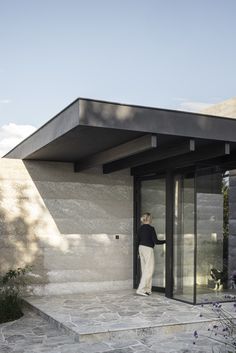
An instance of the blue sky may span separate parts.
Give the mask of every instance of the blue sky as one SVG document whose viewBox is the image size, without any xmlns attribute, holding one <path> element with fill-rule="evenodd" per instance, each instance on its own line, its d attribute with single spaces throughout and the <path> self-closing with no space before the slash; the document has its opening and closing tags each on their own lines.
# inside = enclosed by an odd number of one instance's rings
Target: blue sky
<svg viewBox="0 0 236 353">
<path fill-rule="evenodd" d="M 13 130 L 18 132 L 17 125 L 39 127 L 76 98 L 84 97 L 151 106 L 187 110 L 198 110 L 208 105 L 236 96 L 236 76 L 235 72 L 236 54 L 236 0 L 64 0 L 0 0 L 0 144 Z"/>
</svg>

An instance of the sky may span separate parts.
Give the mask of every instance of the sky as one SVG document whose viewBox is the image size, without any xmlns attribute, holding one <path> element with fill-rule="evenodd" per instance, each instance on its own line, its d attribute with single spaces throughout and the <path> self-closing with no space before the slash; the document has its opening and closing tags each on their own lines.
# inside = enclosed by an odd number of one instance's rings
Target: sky
<svg viewBox="0 0 236 353">
<path fill-rule="evenodd" d="M 236 0 L 8 0 L 0 0 L 0 156 L 5 153 L 77 98 L 81 97 L 179 110 L 200 111 L 206 107 L 236 96 Z"/>
</svg>

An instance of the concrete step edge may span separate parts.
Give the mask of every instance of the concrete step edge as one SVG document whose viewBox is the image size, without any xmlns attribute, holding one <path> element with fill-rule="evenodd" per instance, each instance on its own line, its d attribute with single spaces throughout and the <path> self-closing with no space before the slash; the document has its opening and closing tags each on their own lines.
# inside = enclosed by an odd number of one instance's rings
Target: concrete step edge
<svg viewBox="0 0 236 353">
<path fill-rule="evenodd" d="M 110 330 L 101 331 L 95 332 L 94 331 L 88 332 L 81 332 L 79 333 L 71 327 L 70 327 L 54 318 L 39 308 L 28 302 L 26 298 L 22 300 L 24 306 L 30 309 L 43 318 L 56 328 L 73 337 L 75 342 L 96 342 L 104 340 L 121 339 L 125 339 L 150 336 L 158 334 L 166 334 L 168 335 L 173 333 L 182 332 L 189 330 L 192 325 L 193 331 L 200 329 L 204 324 L 209 323 L 218 320 L 213 318 L 204 319 L 206 318 L 198 319 L 195 321 L 190 322 L 188 321 L 180 323 L 166 323 L 158 325 L 141 327 L 121 328 L 114 328 Z"/>
<path fill-rule="evenodd" d="M 25 307 L 31 310 L 44 319 L 57 329 L 61 330 L 63 333 L 68 334 L 68 335 L 73 337 L 75 342 L 80 342 L 80 334 L 74 331 L 70 328 L 61 322 L 60 322 L 37 307 L 28 302 L 27 300 L 23 299 L 22 298 L 22 303 L 23 307 Z"/>
</svg>

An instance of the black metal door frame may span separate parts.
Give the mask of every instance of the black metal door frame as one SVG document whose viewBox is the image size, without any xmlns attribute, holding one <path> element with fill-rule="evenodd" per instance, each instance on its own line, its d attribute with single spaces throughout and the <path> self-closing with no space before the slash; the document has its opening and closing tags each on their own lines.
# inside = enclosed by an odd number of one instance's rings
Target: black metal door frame
<svg viewBox="0 0 236 353">
<path fill-rule="evenodd" d="M 166 181 L 166 240 L 166 257 L 165 262 L 166 272 L 166 276 L 165 280 L 166 286 L 164 289 L 156 287 L 152 287 L 155 291 L 165 292 L 165 296 L 169 298 L 173 298 L 173 247 L 174 215 L 174 179 L 176 174 L 183 174 L 191 172 L 195 170 L 195 168 L 191 167 L 176 170 L 168 169 L 164 172 L 145 176 L 134 176 L 134 219 L 133 232 L 134 236 L 133 241 L 133 287 L 137 288 L 139 283 L 140 275 L 141 270 L 138 258 L 137 230 L 140 225 L 141 205 L 141 182 L 144 180 L 148 180 L 161 178 L 165 177 Z M 195 231 L 195 239 L 196 237 L 196 229 Z M 193 270 L 196 272 L 196 268 Z M 196 292 L 194 296 L 196 298 Z M 196 247 L 194 251 L 196 252 Z"/>
<path fill-rule="evenodd" d="M 220 163 L 209 165 L 209 163 L 200 163 L 184 168 L 168 169 L 161 173 L 153 173 L 152 175 L 134 176 L 134 227 L 133 231 L 134 236 L 133 247 L 133 287 L 137 288 L 140 276 L 140 268 L 137 255 L 138 251 L 137 240 L 137 230 L 140 224 L 139 222 L 141 210 L 141 181 L 146 180 L 157 179 L 161 177 L 166 177 L 166 257 L 166 274 L 165 283 L 166 281 L 165 293 L 166 297 L 173 298 L 173 258 L 174 214 L 174 192 L 175 188 L 174 181 L 176 174 L 180 174 L 185 175 L 189 173 L 194 173 L 194 277 L 193 300 L 193 304 L 197 303 L 196 281 L 197 273 L 197 219 L 197 215 L 196 211 L 197 207 L 196 202 L 197 202 L 196 197 L 197 187 L 196 182 L 197 174 L 200 169 L 210 168 L 219 169 L 223 172 L 227 170 L 233 169 L 232 165 L 223 165 Z M 154 287 L 154 291 L 159 289 Z M 178 299 L 176 300 L 183 301 Z"/>
<path fill-rule="evenodd" d="M 166 297 L 172 298 L 173 286 L 173 174 L 171 170 L 167 170 L 166 173 L 150 175 L 148 176 L 134 176 L 134 217 L 133 232 L 134 236 L 133 243 L 133 287 L 137 289 L 139 282 L 141 269 L 140 268 L 140 264 L 138 258 L 138 249 L 137 234 L 137 230 L 140 225 L 141 207 L 141 182 L 145 180 L 150 180 L 162 178 L 165 178 L 166 182 L 166 224 L 166 254 L 165 258 L 166 276 L 165 280 L 166 286 L 165 288 L 159 287 L 153 287 L 153 291 L 165 292 Z"/>
<path fill-rule="evenodd" d="M 197 226 L 196 199 L 196 169 L 194 168 L 187 168 L 180 170 L 176 170 L 174 174 L 173 175 L 173 193 L 175 189 L 175 179 L 178 175 L 181 179 L 181 188 L 183 192 L 183 183 L 184 179 L 189 177 L 194 179 L 194 197 L 193 201 L 194 205 L 194 228 L 193 232 L 194 237 L 193 262 L 193 299 L 191 302 L 183 299 L 173 297 L 173 287 L 172 287 L 171 298 L 178 301 L 190 304 L 196 304 L 196 277 L 197 275 L 196 270 L 197 266 L 196 262 L 197 248 Z M 173 227 L 172 240 L 172 250 L 173 252 L 174 244 L 174 229 Z M 172 255 L 172 273 L 173 275 L 174 267 L 174 258 Z M 173 211 L 174 209 L 174 193 L 173 195 Z M 172 286 L 174 285 L 174 280 L 172 277 Z M 181 199 L 183 198 L 183 195 L 180 195 Z M 173 218 L 173 213 L 172 216 Z"/>
</svg>

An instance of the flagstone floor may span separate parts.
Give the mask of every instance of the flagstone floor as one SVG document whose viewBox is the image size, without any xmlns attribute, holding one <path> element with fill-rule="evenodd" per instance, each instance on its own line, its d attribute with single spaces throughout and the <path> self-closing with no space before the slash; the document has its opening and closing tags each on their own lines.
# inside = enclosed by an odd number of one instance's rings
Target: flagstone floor
<svg viewBox="0 0 236 353">
<path fill-rule="evenodd" d="M 156 294 L 149 297 L 138 297 L 131 291 L 118 292 L 82 294 L 56 297 L 35 297 L 27 298 L 31 305 L 35 305 L 35 310 L 45 317 L 38 315 L 33 311 L 26 308 L 24 316 L 17 321 L 0 325 L 0 353 L 37 353 L 41 352 L 48 353 L 106 353 L 144 353 L 148 352 L 165 353 L 208 353 L 212 352 L 212 344 L 216 344 L 206 337 L 209 316 L 207 309 L 177 302 Z M 84 335 L 98 335 L 95 339 L 76 342 L 77 339 Z M 196 325 L 200 334 L 194 346 L 193 342 L 193 332 Z M 62 323 L 69 329 L 73 328 L 70 333 L 60 329 L 60 325 L 56 328 L 55 322 Z M 102 332 L 113 332 L 110 336 L 99 335 Z M 120 335 L 113 335 L 118 330 Z M 149 331 L 150 327 L 156 329 Z"/>
</svg>

